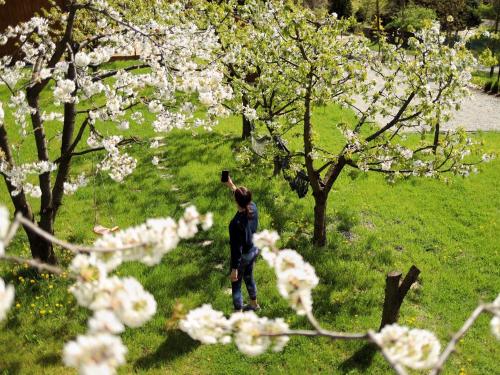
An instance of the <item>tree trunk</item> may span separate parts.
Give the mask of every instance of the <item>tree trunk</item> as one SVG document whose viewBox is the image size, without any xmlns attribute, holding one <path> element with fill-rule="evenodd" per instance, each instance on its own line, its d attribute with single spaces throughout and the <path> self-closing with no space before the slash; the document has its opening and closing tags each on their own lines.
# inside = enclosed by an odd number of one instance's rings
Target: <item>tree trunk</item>
<svg viewBox="0 0 500 375">
<path fill-rule="evenodd" d="M 313 244 L 319 247 L 322 247 L 326 245 L 326 217 L 327 199 L 327 195 L 324 193 L 320 193 L 318 194 L 314 193 L 313 195 L 315 200 L 314 215 L 314 229 Z"/>
<path fill-rule="evenodd" d="M 281 159 L 279 156 L 275 156 L 273 160 L 274 169 L 273 170 L 273 177 L 275 177 L 279 175 L 281 173 L 282 169 L 282 164 Z"/>
<path fill-rule="evenodd" d="M 25 231 L 27 235 L 29 240 L 32 257 L 38 259 L 43 262 L 54 265 L 58 263 L 52 244 L 31 231 L 25 227 Z"/>
<path fill-rule="evenodd" d="M 405 297 L 413 284 L 417 281 L 420 271 L 416 266 L 412 265 L 403 281 L 400 283 L 402 275 L 401 271 L 393 271 L 388 273 L 386 279 L 385 296 L 382 317 L 379 331 L 386 325 L 392 324 L 397 322 L 399 315 L 400 308 Z"/>
<path fill-rule="evenodd" d="M 250 138 L 253 128 L 251 121 L 249 121 L 243 114 L 242 116 L 242 139 L 246 139 Z"/>
<path fill-rule="evenodd" d="M 242 139 L 249 139 L 253 130 L 253 125 L 251 121 L 247 119 L 245 115 L 242 115 Z M 245 107 L 249 105 L 249 103 L 248 99 L 246 95 L 242 95 L 242 103 Z"/>
</svg>

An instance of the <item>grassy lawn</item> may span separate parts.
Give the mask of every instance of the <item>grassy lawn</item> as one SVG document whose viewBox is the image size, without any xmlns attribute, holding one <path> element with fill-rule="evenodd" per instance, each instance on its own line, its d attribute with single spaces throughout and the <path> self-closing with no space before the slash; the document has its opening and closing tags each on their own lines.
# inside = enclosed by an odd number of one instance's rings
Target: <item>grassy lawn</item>
<svg viewBox="0 0 500 375">
<path fill-rule="evenodd" d="M 471 82 L 476 85 L 483 89 L 486 84 L 486 83 L 490 82 L 494 83 L 496 81 L 497 77 L 497 71 L 495 71 L 495 73 L 493 77 L 491 79 L 488 72 L 480 70 L 477 70 L 473 72 Z"/>
<path fill-rule="evenodd" d="M 385 374 L 391 372 L 382 357 L 359 342 L 331 342 L 325 339 L 293 338 L 282 353 L 249 358 L 239 353 L 234 346 L 202 346 L 168 324 L 176 300 L 189 309 L 207 302 L 228 313 L 232 310 L 228 279 L 229 257 L 227 226 L 236 209 L 230 195 L 219 182 L 220 170 L 228 168 L 237 184 L 244 184 L 252 190 L 261 215 L 261 228 L 274 228 L 282 234 L 282 246 L 298 249 L 316 268 L 321 283 L 313 293 L 318 320 L 332 330 L 360 331 L 379 327 L 385 274 L 396 269 L 406 272 L 413 263 L 422 270 L 418 288 L 410 292 L 402 307 L 400 322 L 409 326 L 434 330 L 443 343 L 457 330 L 480 300 L 493 300 L 500 290 L 500 249 L 498 243 L 500 204 L 500 160 L 485 165 L 480 173 L 467 179 L 455 178 L 447 185 L 438 181 L 413 179 L 389 186 L 378 174 L 356 176 L 345 171 L 329 198 L 329 245 L 322 250 L 311 247 L 313 198 L 309 195 L 300 201 L 282 178 L 272 179 L 270 170 L 245 171 L 238 168 L 233 151 L 239 147 L 240 123 L 236 118 L 225 119 L 212 133 L 171 132 L 167 137 L 166 147 L 156 151 L 163 159 L 159 170 L 150 163 L 154 151 L 143 145 L 132 146 L 129 150 L 139 161 L 140 167 L 122 184 L 113 183 L 107 176 L 100 176 L 73 196 L 66 197 L 56 224 L 57 235 L 74 242 L 91 243 L 95 238 L 92 229 L 95 223 L 125 227 L 143 222 L 147 218 L 182 214 L 181 203 L 192 202 L 201 212 L 213 211 L 215 219 L 214 227 L 167 255 L 159 266 L 151 268 L 135 263 L 124 264 L 117 272 L 121 275 L 134 275 L 154 295 L 158 303 L 158 311 L 153 320 L 140 329 L 128 329 L 122 337 L 129 350 L 128 363 L 118 373 L 176 374 L 299 373 Z M 16 305 L 0 332 L 0 374 L 66 374 L 75 372 L 61 365 L 62 344 L 84 332 L 88 311 L 79 307 L 67 289 L 71 282 L 63 277 L 39 276 L 20 265 L 13 270 L 0 264 L 0 276 L 16 286 Z M 445 374 L 492 374 L 498 371 L 499 345 L 489 331 L 489 319 L 483 316 L 462 342 L 446 369 Z M 263 314 L 272 317 L 283 317 L 295 328 L 308 328 L 307 321 L 294 315 L 277 293 L 273 273 L 262 260 L 256 265 L 256 277 Z M 329 107 L 316 115 L 318 130 L 325 142 L 335 142 L 330 119 L 342 117 L 348 121 L 352 116 Z M 486 150 L 500 153 L 500 133 L 486 133 L 475 136 L 484 140 Z M 29 256 L 24 234 L 19 234 L 9 251 Z M 87 155 L 76 162 L 81 168 L 90 170 L 99 157 Z M 3 184 L 0 188 L 0 202 L 13 210 Z M 70 259 L 70 254 L 57 250 L 63 263 Z M 152 133 L 146 125 L 140 132 L 145 136 Z M 208 239 L 214 242 L 203 248 L 200 243 Z"/>
</svg>

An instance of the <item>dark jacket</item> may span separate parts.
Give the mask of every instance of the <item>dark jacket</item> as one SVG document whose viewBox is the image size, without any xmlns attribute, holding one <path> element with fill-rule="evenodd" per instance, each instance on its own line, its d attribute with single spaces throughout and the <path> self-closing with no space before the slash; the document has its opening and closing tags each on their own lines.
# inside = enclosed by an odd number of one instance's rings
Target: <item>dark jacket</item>
<svg viewBox="0 0 500 375">
<path fill-rule="evenodd" d="M 251 213 L 251 218 L 248 217 L 245 212 L 237 212 L 229 224 L 230 243 L 231 251 L 231 268 L 236 269 L 240 268 L 242 253 L 248 253 L 254 246 L 252 238 L 258 227 L 258 213 L 257 206 L 252 202 L 249 206 Z"/>
</svg>

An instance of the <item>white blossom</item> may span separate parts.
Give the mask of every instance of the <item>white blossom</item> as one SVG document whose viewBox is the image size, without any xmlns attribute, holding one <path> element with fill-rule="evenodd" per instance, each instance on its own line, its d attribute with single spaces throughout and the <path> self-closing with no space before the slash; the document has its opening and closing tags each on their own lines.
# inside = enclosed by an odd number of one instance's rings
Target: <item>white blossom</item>
<svg viewBox="0 0 500 375">
<path fill-rule="evenodd" d="M 10 224 L 9 216 L 9 212 L 7 208 L 3 206 L 0 206 L 0 242 L 4 239 L 7 234 Z M 1 256 L 3 254 L 1 253 L 0 253 Z"/>
<path fill-rule="evenodd" d="M 99 334 L 82 335 L 78 336 L 76 341 L 71 341 L 65 345 L 63 355 L 63 360 L 66 366 L 72 367 L 78 369 L 79 373 L 83 375 L 98 374 L 115 374 L 118 366 L 125 363 L 125 355 L 127 351 L 120 338 L 107 333 L 97 333 Z"/>
<path fill-rule="evenodd" d="M 500 339 L 500 316 L 496 316 L 494 317 L 493 317 L 490 323 L 492 333 L 499 341 Z"/>
<path fill-rule="evenodd" d="M 264 230 L 253 235 L 253 241 L 254 245 L 260 249 L 269 248 L 274 248 L 276 243 L 279 239 L 280 238 L 277 232 L 275 231 Z"/>
<path fill-rule="evenodd" d="M 156 311 L 157 304 L 153 296 L 145 290 L 137 280 L 131 277 L 123 279 L 122 288 L 118 289 L 113 297 L 112 297 L 115 301 L 114 311 L 117 317 L 126 325 L 133 328 L 140 327 L 152 318 Z"/>
<path fill-rule="evenodd" d="M 98 258 L 95 253 L 88 254 L 77 254 L 73 259 L 68 269 L 80 280 L 86 282 L 90 282 L 102 280 L 106 277 L 106 271 L 105 266 Z"/>
<path fill-rule="evenodd" d="M 303 315 L 312 310 L 312 289 L 316 287 L 319 281 L 317 277 L 314 269 L 309 263 L 305 262 L 300 254 L 293 250 L 286 249 L 278 252 L 274 264 L 275 271 L 278 279 L 278 289 L 281 295 L 288 300 L 292 308 L 294 308 L 299 315 Z"/>
<path fill-rule="evenodd" d="M 289 337 L 284 335 L 282 336 L 271 337 L 266 335 L 273 334 L 280 334 L 288 331 L 288 326 L 282 319 L 270 320 L 267 318 L 259 318 L 255 313 L 251 312 L 235 313 L 232 315 L 230 320 L 232 328 L 234 332 L 234 341 L 240 351 L 245 354 L 250 356 L 254 356 L 262 354 L 271 346 L 273 351 L 281 351 L 289 340 Z"/>
<path fill-rule="evenodd" d="M 88 66 L 90 64 L 91 60 L 90 56 L 85 53 L 80 51 L 75 56 L 74 61 L 75 59 L 75 64 L 77 67 L 84 68 Z"/>
<path fill-rule="evenodd" d="M 395 324 L 384 326 L 380 332 L 375 334 L 374 338 L 377 343 L 393 361 L 407 367 L 419 370 L 432 368 L 438 361 L 441 348 L 440 344 L 435 335 L 428 331 L 419 329 L 409 329 Z"/>
<path fill-rule="evenodd" d="M 120 320 L 116 316 L 112 311 L 108 310 L 98 310 L 88 322 L 89 333 L 95 334 L 96 333 L 103 333 L 118 334 L 124 331 L 124 326 Z"/>
<path fill-rule="evenodd" d="M 3 108 L 2 102 L 0 100 L 0 126 L 2 126 L 4 122 L 5 114 Z"/>
<path fill-rule="evenodd" d="M 64 192 L 65 194 L 69 195 L 73 195 L 78 189 L 87 185 L 88 184 L 88 180 L 85 175 L 86 174 L 80 174 L 75 181 L 71 182 L 64 182 L 63 186 Z"/>
<path fill-rule="evenodd" d="M 246 119 L 250 120 L 248 121 L 253 121 L 258 119 L 258 115 L 256 110 L 253 108 L 246 106 L 244 106 L 242 112 Z"/>
<path fill-rule="evenodd" d="M 205 303 L 204 305 L 196 309 L 190 311 L 185 318 L 180 321 L 179 325 L 180 329 L 187 333 L 193 338 L 205 344 L 210 344 L 221 343 L 225 344 L 231 341 L 230 331 L 231 323 L 223 316 L 222 312 L 214 310 L 211 305 Z"/>
<path fill-rule="evenodd" d="M 204 231 L 206 231 L 210 229 L 213 225 L 213 214 L 209 212 L 202 217 L 202 222 L 201 226 Z"/>
<path fill-rule="evenodd" d="M 57 81 L 57 84 L 54 90 L 54 98 L 56 104 L 63 103 L 69 103 L 74 101 L 74 97 L 72 95 L 76 88 L 74 81 L 66 79 Z"/>
<path fill-rule="evenodd" d="M 5 319 L 6 316 L 13 303 L 14 299 L 14 287 L 11 285 L 6 285 L 3 279 L 0 277 L 0 322 Z"/>
</svg>

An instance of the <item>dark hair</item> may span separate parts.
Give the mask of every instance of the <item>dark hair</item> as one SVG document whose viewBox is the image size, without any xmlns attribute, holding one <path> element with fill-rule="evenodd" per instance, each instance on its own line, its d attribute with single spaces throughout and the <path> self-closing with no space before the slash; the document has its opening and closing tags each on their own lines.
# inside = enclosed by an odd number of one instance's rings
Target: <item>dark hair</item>
<svg viewBox="0 0 500 375">
<path fill-rule="evenodd" d="M 245 212 L 248 218 L 251 218 L 253 214 L 252 209 L 251 211 L 250 205 L 252 201 L 252 194 L 250 190 L 249 190 L 245 187 L 238 187 L 234 192 L 235 199 L 237 203 L 240 207 L 245 209 Z"/>
</svg>

